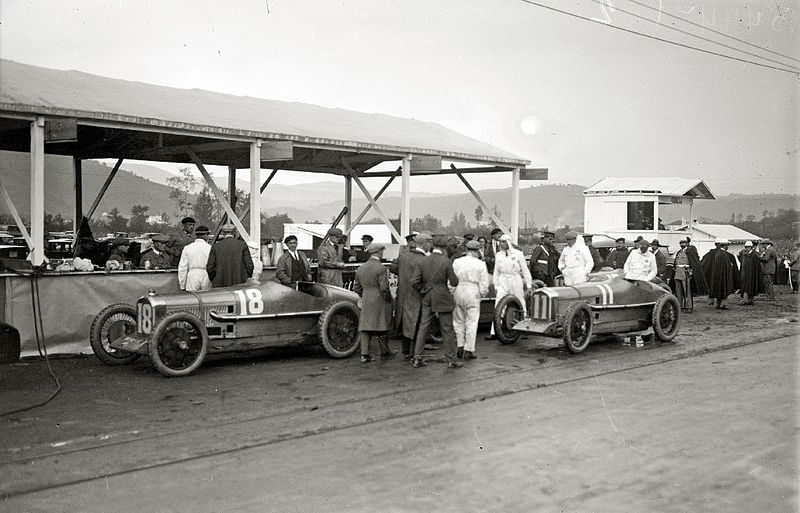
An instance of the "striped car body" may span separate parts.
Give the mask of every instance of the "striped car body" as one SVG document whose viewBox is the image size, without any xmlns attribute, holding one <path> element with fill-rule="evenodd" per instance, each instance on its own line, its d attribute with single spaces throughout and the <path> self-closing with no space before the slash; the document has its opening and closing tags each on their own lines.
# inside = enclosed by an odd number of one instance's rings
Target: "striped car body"
<svg viewBox="0 0 800 513">
<path fill-rule="evenodd" d="M 550 336 L 561 336 L 564 315 L 570 305 L 577 302 L 587 303 L 593 314 L 594 334 L 604 334 L 634 332 L 648 329 L 652 323 L 651 313 L 657 300 L 670 292 L 656 284 L 644 281 L 625 280 L 621 270 L 592 273 L 588 282 L 572 286 L 547 287 L 534 290 L 528 300 L 528 317 L 516 323 L 512 328 L 516 331 L 530 332 Z"/>
</svg>

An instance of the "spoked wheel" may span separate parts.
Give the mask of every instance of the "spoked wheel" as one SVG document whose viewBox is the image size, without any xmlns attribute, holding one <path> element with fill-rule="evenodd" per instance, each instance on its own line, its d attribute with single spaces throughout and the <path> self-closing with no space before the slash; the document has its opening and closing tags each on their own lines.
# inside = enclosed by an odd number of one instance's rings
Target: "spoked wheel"
<svg viewBox="0 0 800 513">
<path fill-rule="evenodd" d="M 495 333 L 499 341 L 503 344 L 510 344 L 516 341 L 521 333 L 512 329 L 516 324 L 524 318 L 524 311 L 522 305 L 516 296 L 510 294 L 501 298 L 497 304 L 494 311 L 494 325 Z"/>
<path fill-rule="evenodd" d="M 568 307 L 564 316 L 563 329 L 563 339 L 568 349 L 571 353 L 576 354 L 583 352 L 588 345 L 592 335 L 593 325 L 592 314 L 588 304 L 582 303 L 574 303 Z"/>
<path fill-rule="evenodd" d="M 339 301 L 329 305 L 321 315 L 318 322 L 320 341 L 325 351 L 333 358 L 345 358 L 350 356 L 359 348 L 359 329 L 360 311 L 354 304 L 348 301 Z"/>
<path fill-rule="evenodd" d="M 178 312 L 165 317 L 157 326 L 149 344 L 149 352 L 154 365 L 159 372 L 170 377 L 184 376 L 189 374 L 200 366 L 207 352 L 208 340 L 207 330 L 200 319 L 190 313 Z"/>
<path fill-rule="evenodd" d="M 121 303 L 111 305 L 105 308 L 94 318 L 90 331 L 90 344 L 95 355 L 104 363 L 108 365 L 124 365 L 132 362 L 139 358 L 141 354 L 115 349 L 110 347 L 111 342 L 121 337 L 136 332 L 136 309 L 131 305 Z"/>
<path fill-rule="evenodd" d="M 660 297 L 655 304 L 652 313 L 652 325 L 655 336 L 661 341 L 672 341 L 678 333 L 680 321 L 680 314 L 681 310 L 677 298 L 669 293 Z"/>
</svg>

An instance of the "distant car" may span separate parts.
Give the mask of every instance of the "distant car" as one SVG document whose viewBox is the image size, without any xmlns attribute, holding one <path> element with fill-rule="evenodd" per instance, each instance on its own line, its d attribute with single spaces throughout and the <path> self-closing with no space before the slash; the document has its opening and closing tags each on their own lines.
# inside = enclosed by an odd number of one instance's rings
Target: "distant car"
<svg viewBox="0 0 800 513">
<path fill-rule="evenodd" d="M 99 359 L 110 366 L 130 363 L 143 354 L 149 355 L 157 370 L 167 376 L 182 376 L 190 374 L 200 366 L 206 354 L 296 345 L 321 344 L 325 351 L 333 358 L 348 358 L 358 349 L 359 297 L 355 293 L 338 287 L 302 281 L 293 288 L 270 281 L 252 286 L 244 285 L 197 292 L 185 292 L 169 294 L 149 294 L 139 299 L 135 307 L 127 304 L 114 304 L 97 313 L 90 331 L 91 347 Z"/>
<path fill-rule="evenodd" d="M 506 295 L 496 305 L 494 322 L 496 335 L 502 343 L 509 344 L 517 340 L 521 333 L 527 332 L 553 337 L 561 337 L 570 352 L 579 354 L 585 350 L 593 336 L 604 334 L 619 334 L 645 331 L 651 327 L 656 338 L 662 341 L 671 341 L 679 331 L 681 310 L 677 300 L 664 286 L 645 281 L 625 280 L 621 270 L 591 273 L 588 282 L 572 286 L 545 287 L 534 290 L 527 299 L 527 318 L 523 313 L 522 305 L 516 296 Z"/>
</svg>

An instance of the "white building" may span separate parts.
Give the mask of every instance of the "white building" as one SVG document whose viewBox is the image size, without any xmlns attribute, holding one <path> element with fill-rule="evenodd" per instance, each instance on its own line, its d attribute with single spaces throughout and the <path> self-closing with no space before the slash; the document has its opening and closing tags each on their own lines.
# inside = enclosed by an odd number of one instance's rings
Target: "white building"
<svg viewBox="0 0 800 513">
<path fill-rule="evenodd" d="M 681 231 L 668 230 L 664 225 L 659 226 L 659 207 L 665 205 L 684 205 L 688 211 L 688 218 L 693 220 L 693 204 L 696 199 L 717 199 L 702 180 L 676 177 L 636 178 L 615 178 L 607 177 L 590 187 L 584 192 L 585 198 L 584 231 L 593 234 L 604 234 L 614 238 L 623 237 L 629 240 L 635 239 L 640 235 L 649 240 L 658 239 L 660 243 L 670 247 L 670 252 L 674 252 L 678 246 L 678 241 L 688 235 L 697 247 L 701 255 L 713 246 L 713 237 L 703 231 L 695 233 L 691 223 Z"/>
<path fill-rule="evenodd" d="M 732 225 L 724 224 L 716 224 L 694 223 L 692 228 L 694 233 L 693 242 L 701 256 L 714 247 L 714 240 L 718 238 L 727 239 L 730 243 L 728 246 L 728 251 L 736 255 L 744 248 L 745 241 L 760 241 L 765 240 L 762 238 Z M 678 228 L 676 232 L 686 235 L 689 228 L 688 224 Z"/>
</svg>

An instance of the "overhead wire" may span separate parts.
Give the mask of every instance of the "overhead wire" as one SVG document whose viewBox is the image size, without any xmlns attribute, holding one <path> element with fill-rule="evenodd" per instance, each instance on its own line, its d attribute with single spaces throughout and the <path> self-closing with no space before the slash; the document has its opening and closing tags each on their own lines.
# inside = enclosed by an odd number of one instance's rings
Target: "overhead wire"
<svg viewBox="0 0 800 513">
<path fill-rule="evenodd" d="M 681 47 L 741 62 L 772 69 L 796 75 L 800 74 L 799 72 L 792 70 L 752 61 L 704 49 L 690 45 L 640 32 L 606 23 L 602 21 L 586 17 L 581 15 L 529 0 L 521 0 L 522 2 L 573 17 L 625 32 L 633 34 Z"/>
<path fill-rule="evenodd" d="M 709 27 L 678 16 L 646 4 L 640 2 L 636 0 L 627 0 L 630 2 L 641 6 L 651 10 L 656 11 L 667 16 L 681 21 L 686 23 L 709 31 L 727 38 L 740 42 L 744 44 L 758 49 L 793 61 L 800 62 L 800 59 L 765 48 L 728 34 L 716 30 Z"/>
<path fill-rule="evenodd" d="M 657 20 L 651 19 L 615 6 L 614 10 L 662 27 L 679 32 L 688 36 L 697 38 L 710 43 L 719 45 L 729 49 L 743 53 L 754 57 L 785 66 L 800 73 L 800 68 L 789 64 L 766 57 L 738 48 L 686 31 L 674 26 L 661 24 Z M 590 0 L 598 5 L 604 5 L 604 0 Z"/>
</svg>

